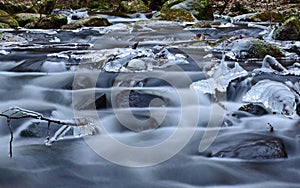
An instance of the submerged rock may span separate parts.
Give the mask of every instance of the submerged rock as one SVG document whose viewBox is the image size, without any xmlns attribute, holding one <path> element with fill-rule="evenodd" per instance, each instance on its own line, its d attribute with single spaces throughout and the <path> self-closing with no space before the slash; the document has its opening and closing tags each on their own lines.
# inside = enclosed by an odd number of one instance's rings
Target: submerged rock
<svg viewBox="0 0 300 188">
<path fill-rule="evenodd" d="M 266 139 L 260 138 L 262 139 L 253 139 L 245 140 L 240 143 L 234 144 L 225 148 L 223 148 L 219 151 L 211 155 L 214 157 L 227 158 L 235 158 L 251 160 L 266 159 L 274 159 L 287 158 L 287 155 L 284 144 L 282 140 L 278 138 L 272 138 Z"/>
<path fill-rule="evenodd" d="M 18 22 L 11 16 L 6 12 L 2 10 L 0 10 L 0 24 L 1 22 L 6 24 L 10 26 L 11 28 L 15 28 L 19 26 Z"/>
<path fill-rule="evenodd" d="M 177 21 L 182 22 L 191 22 L 196 21 L 195 17 L 189 12 L 185 10 L 180 9 L 176 10 L 170 9 L 162 9 L 161 11 L 153 15 L 152 19 L 159 20 Z"/>
<path fill-rule="evenodd" d="M 21 43 L 25 43 L 28 41 L 25 38 L 18 36 L 8 33 L 0 33 L 0 43 L 3 42 L 12 42 Z"/>
<path fill-rule="evenodd" d="M 222 57 L 223 52 L 225 51 L 225 57 L 232 60 L 242 59 L 257 58 L 263 59 L 266 55 L 270 55 L 274 57 L 282 57 L 285 55 L 284 54 L 280 48 L 274 45 L 259 39 L 248 37 L 250 38 L 240 38 L 232 40 L 233 39 L 229 39 L 221 43 L 214 47 L 213 52 L 214 56 L 221 59 Z"/>
<path fill-rule="evenodd" d="M 276 30 L 275 31 L 273 35 L 273 38 L 277 40 L 300 40 L 300 24 L 298 16 L 292 16 L 284 22 L 282 26 L 281 26 Z"/>
<path fill-rule="evenodd" d="M 194 15 L 198 20 L 213 20 L 213 13 L 212 8 L 208 0 L 168 0 L 163 6 L 163 10 L 164 8 L 177 9 L 182 9 L 188 11 Z"/>
<path fill-rule="evenodd" d="M 36 28 L 43 29 L 60 29 L 63 25 L 67 24 L 67 17 L 64 15 L 49 15 L 51 16 L 42 17 L 35 25 Z"/>
</svg>

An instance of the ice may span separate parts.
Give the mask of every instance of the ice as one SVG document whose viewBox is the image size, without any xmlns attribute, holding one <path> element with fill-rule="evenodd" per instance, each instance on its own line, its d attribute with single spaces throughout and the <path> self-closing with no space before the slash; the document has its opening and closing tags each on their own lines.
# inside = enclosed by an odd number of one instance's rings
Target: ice
<svg viewBox="0 0 300 188">
<path fill-rule="evenodd" d="M 295 113 L 296 105 L 295 100 L 295 96 L 291 90 L 287 86 L 282 83 L 274 81 L 268 80 L 262 80 L 257 83 L 247 92 L 245 96 L 243 96 L 243 101 L 245 102 L 258 103 L 262 103 L 265 107 L 273 112 L 276 112 L 282 114 L 286 116 L 293 116 Z"/>
<path fill-rule="evenodd" d="M 205 93 L 213 94 L 216 90 L 220 91 L 221 92 L 226 92 L 227 88 L 231 81 L 235 79 L 240 77 L 247 76 L 249 73 L 245 70 L 236 62 L 233 68 L 229 68 L 226 62 L 222 61 L 220 65 L 217 67 L 216 71 L 213 72 L 211 77 L 206 80 L 202 80 L 195 82 L 193 82 L 190 86 L 190 88 L 203 91 Z"/>
</svg>

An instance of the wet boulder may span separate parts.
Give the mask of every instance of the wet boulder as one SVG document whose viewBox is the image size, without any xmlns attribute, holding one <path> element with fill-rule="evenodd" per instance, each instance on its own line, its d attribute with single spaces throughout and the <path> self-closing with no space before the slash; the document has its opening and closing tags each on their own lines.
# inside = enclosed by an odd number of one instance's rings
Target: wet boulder
<svg viewBox="0 0 300 188">
<path fill-rule="evenodd" d="M 238 109 L 240 111 L 247 112 L 254 115 L 261 116 L 267 114 L 268 114 L 268 110 L 266 110 L 263 106 L 263 105 L 252 103 L 247 103 L 249 104 L 245 104 Z"/>
<path fill-rule="evenodd" d="M 97 16 L 93 16 L 83 21 L 83 26 L 89 27 L 93 27 L 108 26 L 112 24 L 105 18 Z"/>
<path fill-rule="evenodd" d="M 48 15 L 50 16 L 42 17 L 35 25 L 35 27 L 41 29 L 60 29 L 61 27 L 62 26 L 67 24 L 67 17 L 64 15 Z"/>
<path fill-rule="evenodd" d="M 213 20 L 213 13 L 212 8 L 208 0 L 169 0 L 163 5 L 163 9 L 182 9 L 187 11 L 193 14 L 193 16 L 199 20 Z"/>
<path fill-rule="evenodd" d="M 8 25 L 12 28 L 15 28 L 19 26 L 18 22 L 11 16 L 6 12 L 2 10 L 0 10 L 0 23 L 4 23 Z"/>
<path fill-rule="evenodd" d="M 27 24 L 31 23 L 35 23 L 34 24 L 38 22 L 41 17 L 41 16 L 40 14 L 34 13 L 21 13 L 17 14 L 13 17 L 18 21 L 19 25 L 19 26 L 23 27 Z M 42 15 L 43 16 L 44 16 L 46 15 Z"/>
<path fill-rule="evenodd" d="M 1 23 L 0 21 L 0 29 L 7 29 L 11 27 L 7 24 L 5 23 Z"/>
<path fill-rule="evenodd" d="M 42 0 L 41 3 L 40 7 L 38 11 L 40 14 L 44 14 L 49 15 L 51 14 L 56 4 L 56 0 Z"/>
<path fill-rule="evenodd" d="M 37 11 L 32 4 L 32 1 L 13 1 L 4 0 L 0 1 L 0 9 L 3 10 L 4 10 L 10 14 L 20 13 L 21 12 L 25 12 L 36 13 Z"/>
<path fill-rule="evenodd" d="M 187 22 L 191 22 L 196 21 L 196 18 L 189 12 L 185 10 L 179 9 L 176 10 L 172 9 L 162 9 L 161 11 L 153 15 L 152 19 L 157 20 L 166 20 L 170 21 Z"/>
<path fill-rule="evenodd" d="M 142 0 L 134 0 L 132 1 L 122 1 L 121 4 L 122 2 L 122 7 L 125 9 L 124 12 L 131 12 L 129 13 L 136 12 L 145 12 L 149 11 L 148 7 L 146 6 Z"/>
<path fill-rule="evenodd" d="M 273 35 L 273 38 L 277 40 L 300 40 L 300 24 L 298 16 L 292 16 L 284 22 L 282 26 L 281 26 L 276 30 L 275 31 Z"/>
<path fill-rule="evenodd" d="M 258 139 L 251 139 L 240 142 L 231 143 L 232 145 L 226 147 L 221 149 L 215 153 L 212 154 L 213 157 L 226 158 L 234 158 L 252 160 L 270 159 L 274 159 L 287 158 L 287 155 L 284 144 L 282 140 L 278 138 L 262 138 Z"/>
<path fill-rule="evenodd" d="M 91 16 L 91 17 L 84 19 L 77 20 L 73 21 L 70 23 L 66 25 L 62 26 L 62 29 L 75 29 L 80 28 L 85 26 L 86 27 L 95 27 L 108 26 L 112 24 L 108 21 L 108 19 L 98 16 Z"/>
<path fill-rule="evenodd" d="M 209 23 L 205 21 L 202 21 L 198 22 L 191 26 L 191 28 L 212 28 L 212 25 Z"/>
<path fill-rule="evenodd" d="M 223 52 L 225 51 L 225 58 L 228 59 L 232 60 L 243 59 L 256 58 L 263 59 L 266 55 L 270 55 L 274 57 L 283 57 L 285 56 L 282 50 L 278 47 L 272 44 L 259 39 L 248 37 L 249 38 L 244 38 L 240 37 L 240 38 L 229 39 L 225 41 L 221 42 L 221 43 L 214 47 L 213 52 L 214 56 L 221 59 L 222 57 Z"/>
<path fill-rule="evenodd" d="M 281 13 L 273 11 L 266 11 L 264 12 L 254 13 L 239 15 L 234 17 L 233 20 L 236 21 L 254 22 L 284 22 L 284 17 Z"/>
</svg>

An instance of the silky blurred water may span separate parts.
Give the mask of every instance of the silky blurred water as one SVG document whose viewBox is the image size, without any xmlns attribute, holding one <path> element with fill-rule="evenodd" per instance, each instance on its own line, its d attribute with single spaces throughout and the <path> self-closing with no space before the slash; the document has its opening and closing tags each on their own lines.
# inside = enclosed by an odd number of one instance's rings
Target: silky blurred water
<svg viewBox="0 0 300 188">
<path fill-rule="evenodd" d="M 16 106 L 41 113 L 45 116 L 61 120 L 69 120 L 76 117 L 76 109 L 83 115 L 92 116 L 96 114 L 101 122 L 101 126 L 96 122 L 98 134 L 91 136 L 59 140 L 50 147 L 45 146 L 47 123 L 43 122 L 32 128 L 35 136 L 22 136 L 22 131 L 28 130 L 35 120 L 31 119 L 12 120 L 14 135 L 12 159 L 8 156 L 10 135 L 5 118 L 1 118 L 0 141 L 0 187 L 190 187 L 299 187 L 300 160 L 299 156 L 300 142 L 299 137 L 300 133 L 298 117 L 289 118 L 279 113 L 269 113 L 265 115 L 255 115 L 237 110 L 244 104 L 242 98 L 251 88 L 245 80 L 234 86 L 230 83 L 252 72 L 236 65 L 223 73 L 223 79 L 228 79 L 223 86 L 221 81 L 209 85 L 208 90 L 219 88 L 223 94 L 218 99 L 201 88 L 191 89 L 191 85 L 208 80 L 208 74 L 201 71 L 218 62 L 211 58 L 211 49 L 205 42 L 189 40 L 203 28 L 196 31 L 184 30 L 184 26 L 169 22 L 145 22 L 145 24 L 116 24 L 107 28 L 82 29 L 75 32 L 58 30 L 53 32 L 24 30 L 3 32 L 18 34 L 22 37 L 27 36 L 36 39 L 24 44 L 2 44 L 0 71 L 0 112 L 4 111 L 11 107 Z M 219 158 L 213 156 L 217 152 L 241 143 L 262 139 L 281 139 L 288 158 L 270 159 L 260 159 Z M 149 147 L 167 140 L 171 147 L 150 154 L 140 153 L 140 157 L 151 160 L 171 153 L 170 159 L 155 165 L 137 168 L 131 167 L 139 163 L 135 160 L 136 156 L 126 156 L 109 144 L 111 138 L 133 147 Z M 257 32 L 258 28 L 221 28 L 209 37 L 213 40 L 221 36 L 243 33 L 247 36 Z M 110 151 L 128 164 L 127 167 L 116 164 L 97 153 L 98 148 Z M 203 152 L 199 152 L 199 144 L 208 133 L 217 134 L 216 140 Z M 192 132 L 190 140 L 172 137 L 180 125 L 184 125 L 181 131 Z M 126 116 L 120 121 L 116 115 L 125 115 L 128 111 L 141 121 L 133 121 Z M 273 94 L 274 100 L 267 96 L 269 104 L 276 102 L 280 104 L 287 98 L 283 95 L 281 100 Z M 148 119 L 152 110 L 157 115 L 164 114 L 162 121 Z M 139 67 L 134 62 L 128 67 L 129 60 L 141 58 L 146 62 Z M 214 105 L 225 106 L 225 114 L 218 115 Z M 172 147 L 187 141 L 184 147 L 174 154 Z M 216 127 L 207 127 L 212 122 L 220 122 Z M 51 128 L 53 134 L 58 126 L 54 124 Z M 257 85 L 252 88 L 248 95 L 256 88 L 262 89 Z M 137 50 L 131 48 L 139 41 Z M 229 89 L 227 93 L 222 90 L 227 87 L 236 89 Z M 274 130 L 272 133 L 268 124 L 273 126 Z M 136 127 L 144 131 L 134 131 Z M 215 79 L 221 78 L 215 73 Z M 275 82 L 270 80 L 268 86 Z M 260 68 L 255 63 L 253 67 Z M 286 91 L 290 96 L 292 91 Z M 145 122 L 140 125 L 135 122 Z M 93 147 L 92 143 L 96 144 L 97 148 Z M 126 122 L 130 127 L 125 127 Z"/>
</svg>

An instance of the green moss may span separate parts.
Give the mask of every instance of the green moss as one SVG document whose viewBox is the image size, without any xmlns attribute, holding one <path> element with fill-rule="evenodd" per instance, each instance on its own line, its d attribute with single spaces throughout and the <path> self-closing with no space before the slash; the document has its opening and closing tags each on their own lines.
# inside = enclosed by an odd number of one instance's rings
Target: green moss
<svg viewBox="0 0 300 188">
<path fill-rule="evenodd" d="M 3 1 L 5 2 L 0 2 L 0 9 L 3 10 L 4 10 L 10 14 L 13 14 L 23 12 L 30 10 L 30 6 L 29 4 L 31 3 L 28 3 L 20 1 Z"/>
<path fill-rule="evenodd" d="M 249 51 L 249 54 L 253 57 L 260 58 L 264 58 L 266 55 L 270 55 L 274 57 L 283 57 L 285 56 L 281 49 L 276 46 L 261 40 L 257 39 L 251 39 L 252 45 Z"/>
<path fill-rule="evenodd" d="M 195 21 L 195 18 L 193 17 L 191 13 L 185 10 L 180 9 L 176 10 L 172 9 L 163 9 L 152 17 L 154 18 L 152 19 L 163 20 L 173 21 L 184 22 L 191 22 Z"/>
<path fill-rule="evenodd" d="M 0 29 L 6 29 L 11 28 L 8 24 L 4 23 L 1 23 L 0 21 Z M 3 33 L 0 33 L 0 39 L 2 34 Z"/>
<path fill-rule="evenodd" d="M 286 26 L 295 26 L 298 32 L 300 32 L 300 24 L 298 16 L 292 16 L 286 20 L 283 25 Z"/>
<path fill-rule="evenodd" d="M 300 24 L 298 16 L 292 16 L 283 23 L 283 25 L 276 30 L 275 31 L 273 35 L 273 39 L 274 38 L 278 40 L 300 40 Z"/>
<path fill-rule="evenodd" d="M 148 7 L 146 6 L 142 0 L 134 0 L 134 1 L 127 4 L 129 5 L 128 12 L 144 12 L 149 11 Z"/>
<path fill-rule="evenodd" d="M 18 13 L 20 14 L 16 14 L 14 17 L 18 22 L 21 27 L 23 27 L 27 24 L 33 22 L 33 23 L 37 23 L 39 20 L 41 15 L 40 14 L 28 13 Z"/>
<path fill-rule="evenodd" d="M 185 0 L 169 0 L 167 1 L 163 4 L 162 9 L 170 9 L 171 7 L 184 1 Z"/>
<path fill-rule="evenodd" d="M 63 15 L 48 15 L 50 16 L 42 17 L 35 25 L 36 28 L 45 29 L 58 29 L 62 26 L 66 24 L 67 24 L 67 17 Z"/>
<path fill-rule="evenodd" d="M 191 12 L 195 18 L 196 17 L 199 20 L 213 20 L 213 13 L 212 8 L 208 0 L 183 0 L 185 1 L 179 0 L 169 0 L 171 1 L 167 1 L 163 6 L 163 9 L 169 9 L 167 8 L 174 9 L 182 9 Z"/>
<path fill-rule="evenodd" d="M 10 27 L 15 28 L 19 26 L 18 22 L 11 16 L 6 12 L 2 10 L 0 10 L 0 22 L 8 24 Z"/>
</svg>

